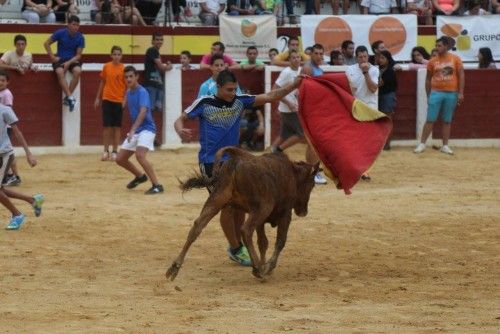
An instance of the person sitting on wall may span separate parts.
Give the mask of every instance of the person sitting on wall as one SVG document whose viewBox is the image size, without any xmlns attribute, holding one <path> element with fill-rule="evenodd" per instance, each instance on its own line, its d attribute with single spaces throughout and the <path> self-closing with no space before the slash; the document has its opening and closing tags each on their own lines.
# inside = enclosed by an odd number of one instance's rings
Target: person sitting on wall
<svg viewBox="0 0 500 334">
<path fill-rule="evenodd" d="M 361 6 L 362 10 L 361 14 L 381 15 L 395 13 L 397 12 L 397 5 L 396 0 L 361 0 Z"/>
<path fill-rule="evenodd" d="M 135 6 L 138 10 L 144 20 L 144 25 L 153 25 L 160 10 L 162 6 L 162 0 L 135 0 Z"/>
<path fill-rule="evenodd" d="M 55 23 L 56 17 L 52 9 L 52 0 L 25 0 L 22 9 L 22 17 L 29 23 Z"/>
<path fill-rule="evenodd" d="M 407 13 L 417 15 L 417 17 L 419 24 L 429 25 L 433 25 L 432 16 L 432 4 L 431 0 L 408 0 L 407 9 Z"/>
<path fill-rule="evenodd" d="M 255 5 L 254 0 L 228 0 L 227 3 L 227 11 L 228 15 L 232 16 L 247 15 L 255 15 Z"/>
<path fill-rule="evenodd" d="M 66 23 L 69 16 L 79 14 L 79 9 L 75 0 L 55 0 L 53 5 L 52 8 L 54 11 L 56 18 L 56 22 Z"/>
<path fill-rule="evenodd" d="M 60 29 L 55 32 L 45 41 L 44 46 L 52 62 L 52 66 L 57 76 L 60 85 L 65 95 L 62 103 L 68 106 L 70 112 L 74 111 L 76 100 L 72 95 L 79 82 L 81 71 L 81 58 L 82 52 L 85 46 L 85 42 L 83 34 L 79 32 L 80 20 L 77 16 L 69 16 L 67 27 Z M 65 74 L 69 71 L 72 75 L 72 79 L 69 85 L 66 81 Z M 57 42 L 57 53 L 54 55 L 51 48 L 51 44 Z"/>
<path fill-rule="evenodd" d="M 199 17 L 203 26 L 218 26 L 218 16 L 224 11 L 226 2 L 225 0 L 198 0 L 200 6 L 200 10 Z"/>
<path fill-rule="evenodd" d="M 224 60 L 225 64 L 227 64 L 228 68 L 233 69 L 237 68 L 240 66 L 228 55 L 224 54 L 225 48 L 225 46 L 222 42 L 218 41 L 212 44 L 211 49 L 211 53 L 207 54 L 203 56 L 200 65 L 200 69 L 210 69 L 211 65 L 211 57 L 217 54 L 222 56 Z"/>
<path fill-rule="evenodd" d="M 491 13 L 481 8 L 481 1 L 479 0 L 472 0 L 468 2 L 467 7 L 467 11 L 466 11 L 462 14 L 465 16 L 479 15 L 480 16 L 484 15 L 488 15 Z"/>
<path fill-rule="evenodd" d="M 258 54 L 258 49 L 254 46 L 249 46 L 247 49 L 246 53 L 247 59 L 242 60 L 240 63 L 240 67 L 245 70 L 257 70 L 261 71 L 264 70 L 265 66 L 264 62 L 258 59 L 257 60 Z"/>
<path fill-rule="evenodd" d="M 100 11 L 96 15 L 96 24 L 128 24 L 145 26 L 147 25 L 138 9 L 135 5 L 135 1 L 131 0 L 98 0 L 97 4 Z"/>
</svg>

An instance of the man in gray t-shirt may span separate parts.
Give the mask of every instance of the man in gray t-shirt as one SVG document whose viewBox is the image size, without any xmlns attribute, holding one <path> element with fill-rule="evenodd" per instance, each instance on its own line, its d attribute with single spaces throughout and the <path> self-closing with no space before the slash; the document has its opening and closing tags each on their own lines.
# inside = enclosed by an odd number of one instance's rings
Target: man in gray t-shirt
<svg viewBox="0 0 500 334">
<path fill-rule="evenodd" d="M 11 107 L 0 104 L 0 180 L 3 179 L 5 172 L 8 168 L 13 158 L 14 151 L 10 140 L 7 131 L 8 126 L 10 126 L 18 142 L 23 146 L 28 162 L 31 167 L 35 166 L 37 162 L 31 152 L 23 135 L 17 126 L 18 119 Z M 36 217 L 40 216 L 44 197 L 42 194 L 36 194 L 33 196 L 29 196 L 16 192 L 0 185 L 0 203 L 10 211 L 12 215 L 9 223 L 6 227 L 7 230 L 18 230 L 24 222 L 25 216 L 14 205 L 9 198 L 14 198 L 23 200 L 31 204 Z"/>
</svg>

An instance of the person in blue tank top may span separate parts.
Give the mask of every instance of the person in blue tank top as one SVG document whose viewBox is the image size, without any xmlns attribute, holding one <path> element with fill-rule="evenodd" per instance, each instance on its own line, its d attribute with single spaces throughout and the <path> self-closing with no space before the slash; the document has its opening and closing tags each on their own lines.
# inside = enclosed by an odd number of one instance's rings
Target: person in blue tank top
<svg viewBox="0 0 500 334">
<path fill-rule="evenodd" d="M 154 170 L 151 164 L 146 157 L 147 153 L 154 150 L 154 140 L 156 133 L 156 127 L 152 115 L 152 109 L 148 91 L 138 83 L 138 73 L 134 66 L 125 66 L 124 73 L 127 86 L 126 101 L 129 112 L 132 125 L 119 151 L 116 159 L 116 163 L 130 172 L 136 177 L 128 183 L 127 188 L 132 189 L 145 182 L 150 179 L 152 183 L 152 187 L 144 193 L 148 195 L 164 193 L 163 186 L 159 183 Z M 137 160 L 144 170 L 144 174 L 128 159 L 135 154 Z"/>
<path fill-rule="evenodd" d="M 190 119 L 199 118 L 200 140 L 201 147 L 198 157 L 201 173 L 209 179 L 212 175 L 216 152 L 226 146 L 237 146 L 239 142 L 239 133 L 241 116 L 244 110 L 263 105 L 270 102 L 279 100 L 291 92 L 300 85 L 301 77 L 297 77 L 294 82 L 283 87 L 264 94 L 254 95 L 240 95 L 236 93 L 238 84 L 235 75 L 227 69 L 220 72 L 217 77 L 217 91 L 215 95 L 207 96 L 202 96 L 193 102 L 174 123 L 175 131 L 185 141 L 192 140 L 192 131 L 184 127 L 184 122 Z M 220 221 L 223 231 L 229 243 L 228 254 L 230 259 L 244 266 L 251 266 L 251 261 L 247 250 L 241 241 L 241 227 L 244 220 L 245 212 L 232 207 L 226 207 L 221 212 Z M 222 161 L 227 160 L 227 156 L 223 156 Z"/>
<path fill-rule="evenodd" d="M 314 77 L 320 76 L 324 74 L 324 70 L 320 68 L 324 61 L 323 57 L 324 55 L 324 47 L 320 44 L 316 44 L 312 46 L 312 52 L 310 56 L 310 61 L 306 62 L 303 67 L 301 74 L 308 75 Z M 308 145 L 306 151 L 306 162 L 313 164 L 318 163 L 319 159 L 317 155 L 310 145 Z M 315 175 L 315 184 L 326 184 L 327 182 L 326 178 L 319 172 Z"/>
</svg>

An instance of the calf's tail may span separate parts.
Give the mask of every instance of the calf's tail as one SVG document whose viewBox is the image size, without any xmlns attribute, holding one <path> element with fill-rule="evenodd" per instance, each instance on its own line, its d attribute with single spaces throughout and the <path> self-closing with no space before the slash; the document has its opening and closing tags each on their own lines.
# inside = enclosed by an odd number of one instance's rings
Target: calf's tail
<svg viewBox="0 0 500 334">
<path fill-rule="evenodd" d="M 195 173 L 194 175 L 185 181 L 183 181 L 179 180 L 180 185 L 180 189 L 184 192 L 190 191 L 191 190 L 195 188 L 213 188 L 216 182 L 216 177 L 208 178 L 204 176 L 199 173 Z"/>
<path fill-rule="evenodd" d="M 252 154 L 244 150 L 234 146 L 227 146 L 218 150 L 215 156 L 215 160 L 213 174 L 216 178 L 220 170 L 221 164 L 219 163 L 222 158 L 224 154 L 230 154 L 231 159 L 227 162 L 231 164 L 229 169 L 234 168 L 234 164 L 239 160 L 243 158 L 253 158 Z"/>
</svg>

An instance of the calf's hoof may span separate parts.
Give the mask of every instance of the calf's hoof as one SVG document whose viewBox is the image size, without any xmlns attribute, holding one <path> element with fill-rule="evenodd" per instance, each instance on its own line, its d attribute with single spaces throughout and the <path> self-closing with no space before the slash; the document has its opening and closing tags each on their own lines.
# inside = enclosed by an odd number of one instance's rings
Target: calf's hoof
<svg viewBox="0 0 500 334">
<path fill-rule="evenodd" d="M 181 265 L 174 262 L 171 266 L 167 271 L 166 274 L 166 278 L 171 280 L 172 281 L 175 279 L 178 273 L 180 268 L 181 268 Z"/>
<path fill-rule="evenodd" d="M 261 272 L 258 268 L 254 267 L 252 269 L 252 274 L 257 278 L 263 278 L 263 276 Z"/>
</svg>

